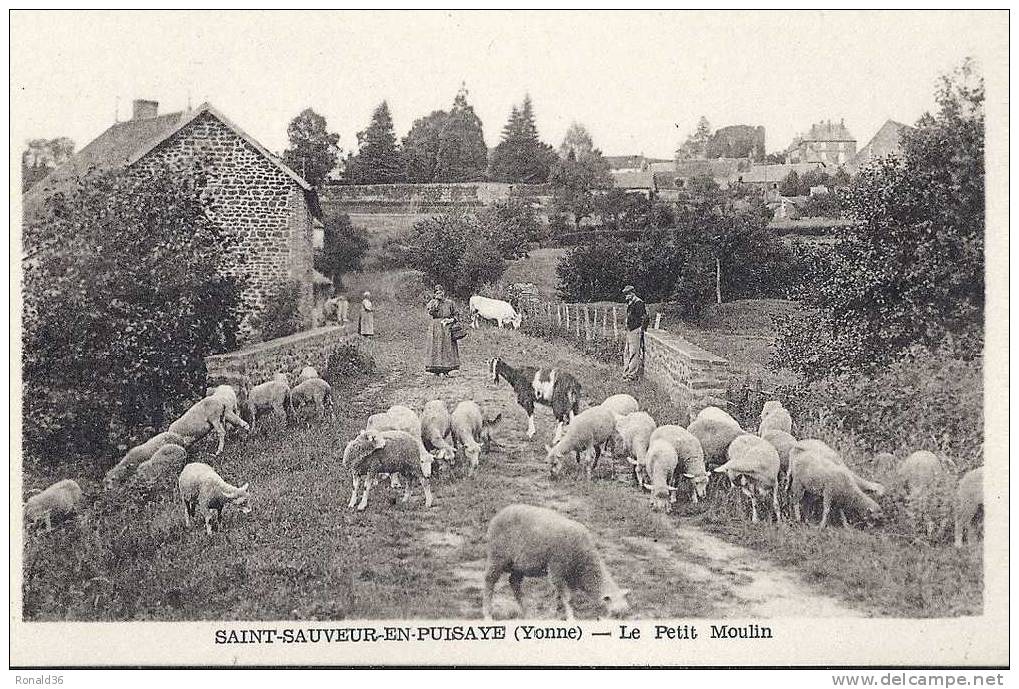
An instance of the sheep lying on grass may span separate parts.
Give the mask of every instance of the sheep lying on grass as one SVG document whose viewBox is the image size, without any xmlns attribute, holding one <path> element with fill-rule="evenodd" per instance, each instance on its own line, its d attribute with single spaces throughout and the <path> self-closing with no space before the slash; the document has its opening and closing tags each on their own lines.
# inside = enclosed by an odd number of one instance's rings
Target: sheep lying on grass
<svg viewBox="0 0 1019 689">
<path fill-rule="evenodd" d="M 211 431 L 215 430 L 218 437 L 218 446 L 215 454 L 219 455 L 223 449 L 226 436 L 226 423 L 249 429 L 249 424 L 228 409 L 228 402 L 222 397 L 214 395 L 205 398 L 196 403 L 168 427 L 168 431 L 184 438 L 185 442 L 177 444 L 188 446 L 206 436 Z"/>
<path fill-rule="evenodd" d="M 627 590 L 619 588 L 596 549 L 593 538 L 586 527 L 550 509 L 521 504 L 512 504 L 499 511 L 490 521 L 487 533 L 488 557 L 482 604 L 484 619 L 492 619 L 492 599 L 495 586 L 504 573 L 509 573 L 509 582 L 522 616 L 527 618 L 522 592 L 523 578 L 547 575 L 569 620 L 575 619 L 570 596 L 575 591 L 582 591 L 594 598 L 615 618 L 624 615 L 630 610 L 626 598 Z"/>
<path fill-rule="evenodd" d="M 185 523 L 189 529 L 192 525 L 192 520 L 196 518 L 196 510 L 200 507 L 203 512 L 205 525 L 207 534 L 211 536 L 214 529 L 219 530 L 222 520 L 223 508 L 228 505 L 236 506 L 245 514 L 250 513 L 248 483 L 236 488 L 228 483 L 209 465 L 202 463 L 190 463 L 183 468 L 178 479 L 178 487 L 184 513 Z"/>
<path fill-rule="evenodd" d="M 185 447 L 189 439 L 175 433 L 167 431 L 154 436 L 144 443 L 129 450 L 119 463 L 106 472 L 103 483 L 106 489 L 110 489 L 125 479 L 136 470 L 140 464 L 152 458 L 159 449 L 168 444 L 174 444 Z"/>
<path fill-rule="evenodd" d="M 148 460 L 140 464 L 137 469 L 135 475 L 136 480 L 148 485 L 154 485 L 167 475 L 175 475 L 185 467 L 187 459 L 186 449 L 179 445 L 170 443 L 163 446 Z"/>
<path fill-rule="evenodd" d="M 51 530 L 54 522 L 64 519 L 76 513 L 82 502 L 82 490 L 78 483 L 71 479 L 64 479 L 48 487 L 44 490 L 34 495 L 27 500 L 24 507 L 24 516 L 26 526 L 34 525 L 41 521 L 45 523 L 46 531 Z"/>
<path fill-rule="evenodd" d="M 421 416 L 421 436 L 425 446 L 437 459 L 448 462 L 454 461 L 456 453 L 455 447 L 449 442 L 448 438 L 451 434 L 450 415 L 447 405 L 443 400 L 436 399 L 425 404 Z"/>
<path fill-rule="evenodd" d="M 296 413 L 305 406 L 314 406 L 319 419 L 324 419 L 327 406 L 332 417 L 334 413 L 334 400 L 331 385 L 321 378 L 314 377 L 303 381 L 290 390 L 290 401 L 292 410 Z"/>
<path fill-rule="evenodd" d="M 823 499 L 823 509 L 819 529 L 826 527 L 832 509 L 837 509 L 844 525 L 848 525 L 846 511 L 870 522 L 880 520 L 883 513 L 880 506 L 859 487 L 852 472 L 843 465 L 832 460 L 831 455 L 819 449 L 802 446 L 802 440 L 794 446 L 790 454 L 791 498 L 796 521 L 802 520 L 801 507 L 804 497 L 809 496 Z"/>
<path fill-rule="evenodd" d="M 733 486 L 738 482 L 743 484 L 743 492 L 750 498 L 752 510 L 752 522 L 758 522 L 758 516 L 756 504 L 756 495 L 765 496 L 766 490 L 770 488 L 772 493 L 772 503 L 776 519 L 781 520 L 778 496 L 778 475 L 780 464 L 777 450 L 767 441 L 754 435 L 741 435 L 734 439 L 727 449 L 728 461 L 713 471 L 726 474 Z"/>
<path fill-rule="evenodd" d="M 272 412 L 289 422 L 291 417 L 292 409 L 290 402 L 290 387 L 286 374 L 281 372 L 274 375 L 272 380 L 257 385 L 250 390 L 247 400 L 252 431 L 259 416 Z"/>
<path fill-rule="evenodd" d="M 983 467 L 982 466 L 968 472 L 960 479 L 957 489 L 955 507 L 955 534 L 954 541 L 956 547 L 962 547 L 964 540 L 972 540 L 971 535 L 974 520 L 982 510 L 984 505 L 983 486 Z"/>
<path fill-rule="evenodd" d="M 405 490 L 402 501 L 407 502 L 411 495 L 411 487 L 415 479 L 421 483 L 425 498 L 425 507 L 431 507 L 433 499 L 430 486 L 432 456 L 426 452 L 422 455 L 419 448 L 421 444 L 420 436 L 412 436 L 404 431 L 394 430 L 381 431 L 369 429 L 360 432 L 346 447 L 343 454 L 343 464 L 350 471 L 353 486 L 348 506 L 362 512 L 367 506 L 369 493 L 380 474 L 401 475 L 405 481 Z M 361 499 L 357 504 L 357 493 L 362 483 L 364 487 Z"/>
<path fill-rule="evenodd" d="M 468 475 L 473 476 L 479 464 L 482 446 L 490 436 L 490 428 L 501 419 L 501 413 L 492 418 L 486 418 L 479 405 L 472 401 L 468 400 L 459 402 L 450 416 L 450 426 L 455 446 L 463 451 L 468 463 Z"/>
<path fill-rule="evenodd" d="M 599 406 L 616 415 L 627 415 L 639 410 L 639 405 L 637 400 L 632 396 L 628 394 L 615 394 L 603 401 Z"/>
<path fill-rule="evenodd" d="M 652 433 L 647 458 L 650 473 L 654 479 L 654 463 L 662 449 L 660 440 L 666 442 L 672 449 L 676 457 L 675 471 L 666 485 L 670 494 L 670 502 L 675 502 L 680 477 L 690 480 L 692 485 L 691 499 L 695 504 L 701 498 L 705 497 L 709 476 L 705 467 L 703 450 L 698 439 L 686 429 L 677 425 L 664 425 L 659 427 Z M 662 487 L 656 479 L 651 481 L 651 489 L 653 494 L 658 490 L 658 498 L 662 497 Z M 671 453 L 667 453 L 668 458 L 666 465 L 671 462 Z"/>
<path fill-rule="evenodd" d="M 579 413 L 566 428 L 564 436 L 553 446 L 545 445 L 546 458 L 549 463 L 551 477 L 556 478 L 560 473 L 564 457 L 571 452 L 576 454 L 579 464 L 582 456 L 593 455 L 593 460 L 585 467 L 588 480 L 592 478 L 595 466 L 606 443 L 611 440 L 615 432 L 615 417 L 608 411 L 596 405 Z"/>
<path fill-rule="evenodd" d="M 312 379 L 321 378 L 315 368 L 309 365 L 302 368 L 298 376 L 298 382 L 299 384 Z"/>
<path fill-rule="evenodd" d="M 644 468 L 651 435 L 656 428 L 656 423 L 652 416 L 646 412 L 639 411 L 623 416 L 616 416 L 616 432 L 612 438 L 613 454 L 618 455 L 622 454 L 634 467 L 636 481 L 639 487 L 649 480 Z"/>
<path fill-rule="evenodd" d="M 761 414 L 761 419 L 758 430 L 759 435 L 763 435 L 767 430 L 780 430 L 785 432 L 791 434 L 792 430 L 792 421 L 791 416 L 787 410 L 778 401 L 772 400 L 765 403 L 764 407 Z"/>
</svg>

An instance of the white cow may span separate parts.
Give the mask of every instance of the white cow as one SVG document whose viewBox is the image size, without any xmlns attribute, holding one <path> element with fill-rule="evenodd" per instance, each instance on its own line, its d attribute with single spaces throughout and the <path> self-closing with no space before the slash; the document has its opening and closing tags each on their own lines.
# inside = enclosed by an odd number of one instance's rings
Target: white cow
<svg viewBox="0 0 1019 689">
<path fill-rule="evenodd" d="M 485 297 L 478 295 L 473 295 L 469 301 L 470 310 L 472 321 L 472 328 L 478 329 L 479 325 L 479 317 L 491 320 L 495 320 L 500 328 L 505 324 L 511 324 L 517 330 L 522 322 L 522 315 L 516 312 L 510 303 L 504 301 Z"/>
</svg>

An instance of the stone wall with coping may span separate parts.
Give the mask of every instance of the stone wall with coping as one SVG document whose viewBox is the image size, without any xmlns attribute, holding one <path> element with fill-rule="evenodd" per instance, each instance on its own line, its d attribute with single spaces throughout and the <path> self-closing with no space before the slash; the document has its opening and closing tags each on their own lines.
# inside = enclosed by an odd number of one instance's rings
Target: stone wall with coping
<svg viewBox="0 0 1019 689">
<path fill-rule="evenodd" d="M 729 379 L 729 368 L 726 360 L 695 345 L 679 335 L 665 330 L 649 329 L 645 337 L 645 374 L 669 394 L 677 406 L 689 406 L 693 412 L 706 405 L 701 402 L 707 401 L 712 404 L 725 404 Z"/>
</svg>

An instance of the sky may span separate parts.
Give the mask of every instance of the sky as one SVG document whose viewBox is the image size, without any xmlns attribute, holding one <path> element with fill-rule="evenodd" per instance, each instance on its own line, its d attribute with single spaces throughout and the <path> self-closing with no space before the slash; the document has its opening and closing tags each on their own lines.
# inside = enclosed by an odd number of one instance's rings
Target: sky
<svg viewBox="0 0 1019 689">
<path fill-rule="evenodd" d="M 129 120 L 133 98 L 157 100 L 162 114 L 207 101 L 268 148 L 278 153 L 286 147 L 286 126 L 306 106 L 324 115 L 344 150 L 356 150 L 356 132 L 365 128 L 377 103 L 388 100 L 398 138 L 405 135 L 415 118 L 449 107 L 462 82 L 483 124 L 487 144 L 495 147 L 512 106 L 531 94 L 542 139 L 557 146 L 572 121 L 583 123 L 606 155 L 636 154 L 670 158 L 703 114 L 714 128 L 732 124 L 764 125 L 768 152 L 782 150 L 814 121 L 843 119 L 862 147 L 887 118 L 911 124 L 933 105 L 936 78 L 972 55 L 986 68 L 1007 64 L 1007 12 L 1000 12 L 554 12 L 40 12 L 14 11 L 11 15 L 11 58 L 12 148 L 19 152 L 26 139 L 69 136 L 82 148 L 119 118 Z"/>
</svg>

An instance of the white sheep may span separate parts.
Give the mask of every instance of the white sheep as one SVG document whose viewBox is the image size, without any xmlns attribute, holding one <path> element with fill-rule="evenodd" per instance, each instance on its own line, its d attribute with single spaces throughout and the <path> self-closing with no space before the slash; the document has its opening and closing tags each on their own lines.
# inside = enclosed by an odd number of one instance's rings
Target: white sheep
<svg viewBox="0 0 1019 689">
<path fill-rule="evenodd" d="M 255 386 L 249 391 L 248 398 L 249 417 L 251 421 L 252 431 L 258 417 L 266 413 L 272 412 L 289 422 L 292 410 L 290 402 L 290 386 L 286 374 L 281 372 L 274 375 L 273 379 Z"/>
<path fill-rule="evenodd" d="M 559 475 L 564 457 L 569 453 L 575 452 L 579 463 L 582 455 L 589 456 L 593 455 L 593 459 L 586 469 L 588 481 L 592 478 L 594 469 L 602 451 L 615 434 L 615 417 L 608 411 L 598 406 L 582 410 L 566 428 L 565 435 L 553 446 L 545 445 L 546 458 L 549 463 L 551 477 L 555 478 Z"/>
<path fill-rule="evenodd" d="M 492 417 L 486 417 L 479 405 L 473 401 L 466 400 L 458 403 L 450 416 L 450 427 L 455 447 L 462 450 L 469 464 L 468 475 L 472 475 L 476 472 L 480 459 L 481 448 L 490 440 L 491 429 L 501 418 L 501 412 Z"/>
<path fill-rule="evenodd" d="M 422 455 L 419 449 L 421 442 L 420 435 L 412 436 L 404 431 L 365 429 L 346 445 L 343 455 L 343 464 L 350 471 L 353 485 L 348 507 L 353 509 L 356 504 L 358 512 L 367 508 L 369 493 L 380 474 L 397 475 L 403 476 L 405 483 L 403 502 L 407 502 L 411 495 L 411 486 L 415 480 L 421 483 L 425 498 L 425 507 L 431 507 L 433 499 L 429 479 L 431 475 L 432 456 L 426 452 Z M 357 502 L 357 493 L 363 482 L 363 491 L 360 502 Z"/>
<path fill-rule="evenodd" d="M 324 419 L 327 406 L 331 416 L 334 416 L 334 401 L 332 389 L 329 383 L 320 378 L 314 377 L 303 381 L 290 390 L 290 406 L 295 413 L 306 406 L 314 406 L 319 418 Z"/>
<path fill-rule="evenodd" d="M 955 546 L 960 548 L 965 540 L 971 540 L 970 534 L 975 518 L 984 505 L 983 482 L 983 467 L 982 466 L 968 472 L 961 478 L 957 487 L 955 506 Z"/>
<path fill-rule="evenodd" d="M 727 451 L 731 442 L 746 433 L 731 417 L 727 420 L 710 416 L 703 416 L 705 409 L 688 427 L 688 431 L 698 439 L 704 452 L 706 466 L 709 471 L 727 462 Z M 718 409 L 709 407 L 708 409 Z"/>
<path fill-rule="evenodd" d="M 636 480 L 639 486 L 646 482 L 648 476 L 644 470 L 645 460 L 651 436 L 657 425 L 653 417 L 646 412 L 639 411 L 622 416 L 616 416 L 616 432 L 612 439 L 613 453 L 617 455 L 623 455 L 634 467 Z"/>
<path fill-rule="evenodd" d="M 213 395 L 205 398 L 196 403 L 168 427 L 168 431 L 184 438 L 185 442 L 176 444 L 188 446 L 206 436 L 211 431 L 215 430 L 218 437 L 218 447 L 215 454 L 218 455 L 222 452 L 226 436 L 226 423 L 249 429 L 249 424 L 228 409 L 228 404 L 223 397 Z"/>
<path fill-rule="evenodd" d="M 792 456 L 797 453 L 812 452 L 825 457 L 830 461 L 838 465 L 845 467 L 859 488 L 865 492 L 879 497 L 885 494 L 885 489 L 883 485 L 877 482 L 873 482 L 863 478 L 849 468 L 840 453 L 823 441 L 816 439 L 802 439 L 795 442 L 789 450 L 790 468 L 786 474 L 786 489 L 790 487 L 792 479 L 791 472 Z"/>
<path fill-rule="evenodd" d="M 795 520 L 801 521 L 801 504 L 806 495 L 820 497 L 823 502 L 823 510 L 819 528 L 825 528 L 832 509 L 838 509 L 843 525 L 849 524 L 845 514 L 847 510 L 869 521 L 880 520 L 882 513 L 880 506 L 859 488 L 852 473 L 843 465 L 832 461 L 831 455 L 815 449 L 798 451 L 795 446 L 790 455 L 790 473 L 792 477 L 791 496 Z"/>
<path fill-rule="evenodd" d="M 176 474 L 185 466 L 187 457 L 185 448 L 176 444 L 170 443 L 163 446 L 149 459 L 139 465 L 134 476 L 137 480 L 150 485 L 154 484 L 167 474 Z"/>
<path fill-rule="evenodd" d="M 150 459 L 163 446 L 170 443 L 182 446 L 186 446 L 188 439 L 176 433 L 167 431 L 156 435 L 145 442 L 129 450 L 119 463 L 106 472 L 103 483 L 106 489 L 110 489 L 133 473 L 141 463 Z"/>
<path fill-rule="evenodd" d="M 298 377 L 298 383 L 302 383 L 308 380 L 315 379 L 320 377 L 315 367 L 308 365 L 310 366 L 304 366 L 301 370 Z"/>
<path fill-rule="evenodd" d="M 490 521 L 487 533 L 488 555 L 482 605 L 484 619 L 492 619 L 492 599 L 495 586 L 504 573 L 509 573 L 509 582 L 522 616 L 527 617 L 522 591 L 523 578 L 547 574 L 569 621 L 575 618 L 570 601 L 572 592 L 583 591 L 600 602 L 613 617 L 620 617 L 629 612 L 626 589 L 619 588 L 596 549 L 594 540 L 586 527 L 550 509 L 522 504 L 512 504 L 500 510 Z"/>
<path fill-rule="evenodd" d="M 761 419 L 758 430 L 759 435 L 763 436 L 766 431 L 771 430 L 780 430 L 785 432 L 791 434 L 792 430 L 792 419 L 790 413 L 781 404 L 774 401 L 769 401 L 765 406 L 767 410 L 769 404 L 778 404 L 778 406 L 773 406 L 767 411 L 762 409 Z"/>
<path fill-rule="evenodd" d="M 420 419 L 421 427 L 421 436 L 426 448 L 439 460 L 451 462 L 455 459 L 456 452 L 455 448 L 448 440 L 451 434 L 450 413 L 446 404 L 443 400 L 436 399 L 430 401 L 424 405 Z"/>
<path fill-rule="evenodd" d="M 904 484 L 908 495 L 917 496 L 947 474 L 949 465 L 954 467 L 954 463 L 947 459 L 943 460 L 932 452 L 925 450 L 920 450 L 912 453 L 903 460 L 897 468 L 897 473 L 899 481 Z"/>
<path fill-rule="evenodd" d="M 45 523 L 47 531 L 51 530 L 54 522 L 69 517 L 79 510 L 82 500 L 82 490 L 79 484 L 72 479 L 65 479 L 51 485 L 42 491 L 34 495 L 27 500 L 24 507 L 25 526 L 33 525 L 41 521 Z"/>
<path fill-rule="evenodd" d="M 431 461 L 431 455 L 425 447 L 421 437 L 421 420 L 415 411 L 403 405 L 393 405 L 385 412 L 371 415 L 366 425 L 366 430 L 402 430 L 418 440 L 419 450 L 423 460 Z M 393 476 L 391 487 L 399 487 L 398 477 Z"/>
<path fill-rule="evenodd" d="M 699 411 L 693 421 L 702 420 L 714 421 L 725 424 L 732 427 L 740 428 L 739 423 L 729 414 L 721 408 L 714 406 L 707 406 Z"/>
<path fill-rule="evenodd" d="M 223 399 L 227 409 L 231 412 L 233 416 L 240 418 L 240 409 L 238 397 L 236 390 L 230 385 L 226 384 L 221 384 L 213 389 L 207 396 L 214 396 Z M 237 425 L 230 422 L 228 422 L 232 425 Z"/>
<path fill-rule="evenodd" d="M 731 485 L 736 485 L 738 480 L 742 485 L 742 491 L 751 499 L 752 521 L 757 522 L 756 494 L 765 497 L 768 487 L 772 493 L 772 503 L 777 520 L 781 519 L 778 496 L 778 477 L 780 462 L 777 451 L 768 441 L 750 434 L 737 436 L 727 448 L 728 461 L 713 471 L 723 473 L 729 478 Z"/>
<path fill-rule="evenodd" d="M 654 446 L 658 440 L 665 440 L 676 452 L 677 462 L 672 480 L 668 485 L 672 486 L 671 493 L 671 502 L 675 502 L 675 493 L 681 476 L 691 481 L 692 486 L 691 499 L 694 503 L 705 496 L 709 477 L 705 467 L 704 454 L 699 440 L 686 429 L 677 425 L 664 425 L 657 428 L 650 437 L 650 443 Z M 647 460 L 650 468 L 653 460 L 653 448 L 649 447 Z M 652 480 L 652 493 L 656 489 L 661 492 L 659 483 Z"/>
<path fill-rule="evenodd" d="M 788 432 L 778 429 L 767 429 L 759 435 L 771 444 L 777 450 L 780 461 L 780 472 L 784 475 L 788 475 L 789 456 L 791 448 L 798 440 Z"/>
<path fill-rule="evenodd" d="M 625 394 L 616 394 L 609 397 L 602 402 L 599 406 L 609 411 L 615 415 L 626 415 L 635 412 L 639 410 L 639 403 L 632 395 Z"/>
<path fill-rule="evenodd" d="M 184 514 L 186 527 L 190 528 L 198 507 L 202 508 L 207 535 L 212 535 L 214 521 L 218 530 L 222 521 L 222 513 L 225 506 L 230 505 L 238 507 L 243 514 L 250 514 L 248 484 L 236 487 L 228 483 L 209 465 L 202 463 L 189 463 L 182 470 L 178 479 L 178 488 Z"/>
</svg>

